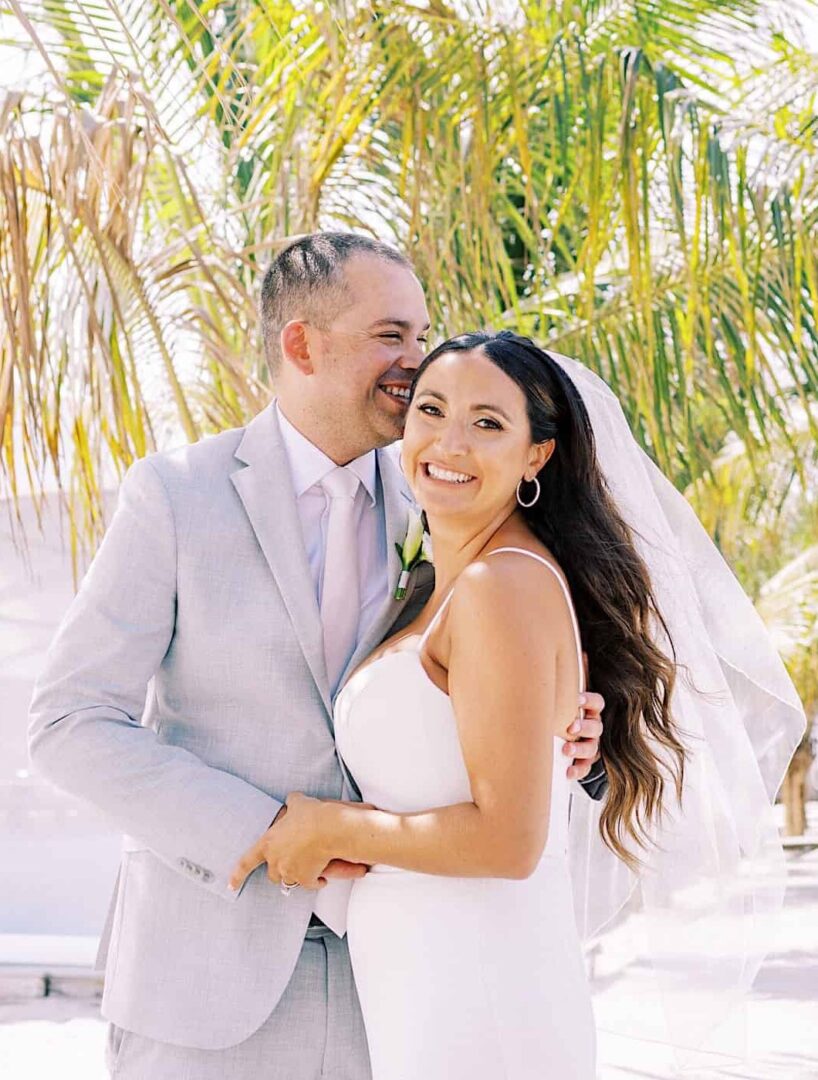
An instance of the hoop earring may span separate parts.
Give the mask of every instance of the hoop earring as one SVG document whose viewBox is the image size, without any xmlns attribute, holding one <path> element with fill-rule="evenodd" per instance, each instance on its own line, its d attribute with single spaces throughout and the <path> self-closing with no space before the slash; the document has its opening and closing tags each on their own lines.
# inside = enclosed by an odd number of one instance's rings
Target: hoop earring
<svg viewBox="0 0 818 1080">
<path fill-rule="evenodd" d="M 518 504 L 524 508 L 529 508 L 535 505 L 540 498 L 541 490 L 541 486 L 537 477 L 535 477 L 530 481 L 524 481 L 524 478 L 518 483 L 516 491 L 516 496 Z M 520 489 L 523 482 L 529 482 L 536 485 L 536 493 L 531 501 L 525 503 L 521 498 L 520 493 Z"/>
</svg>

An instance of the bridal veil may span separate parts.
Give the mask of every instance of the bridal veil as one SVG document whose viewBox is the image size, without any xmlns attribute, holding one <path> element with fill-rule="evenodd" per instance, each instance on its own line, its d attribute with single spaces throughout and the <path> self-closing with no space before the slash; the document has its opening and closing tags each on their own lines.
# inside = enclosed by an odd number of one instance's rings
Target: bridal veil
<svg viewBox="0 0 818 1080">
<path fill-rule="evenodd" d="M 569 845 L 577 921 L 586 943 L 603 942 L 598 955 L 618 960 L 602 974 L 608 986 L 625 975 L 640 989 L 638 1000 L 624 999 L 597 1010 L 599 1027 L 620 1035 L 670 1044 L 682 1069 L 744 1055 L 743 1005 L 758 969 L 774 941 L 775 918 L 783 903 L 785 867 L 773 810 L 774 799 L 806 723 L 800 700 L 757 612 L 687 502 L 635 442 L 616 396 L 599 377 L 573 359 L 549 353 L 571 378 L 585 402 L 595 434 L 598 461 L 613 496 L 650 571 L 656 599 L 668 627 L 681 670 L 671 708 L 689 755 L 682 803 L 677 805 L 671 783 L 666 787 L 666 813 L 637 877 L 603 845 L 599 834 L 600 805 L 580 796 L 572 799 Z"/>
</svg>

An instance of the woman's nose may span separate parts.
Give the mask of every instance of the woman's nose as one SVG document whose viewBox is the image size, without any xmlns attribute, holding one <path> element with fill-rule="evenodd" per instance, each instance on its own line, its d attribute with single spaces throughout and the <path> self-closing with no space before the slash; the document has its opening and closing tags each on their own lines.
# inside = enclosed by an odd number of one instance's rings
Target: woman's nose
<svg viewBox="0 0 818 1080">
<path fill-rule="evenodd" d="M 467 435 L 462 426 L 455 423 L 449 423 L 438 434 L 438 444 L 442 452 L 451 456 L 463 456 L 469 453 L 469 444 Z"/>
</svg>

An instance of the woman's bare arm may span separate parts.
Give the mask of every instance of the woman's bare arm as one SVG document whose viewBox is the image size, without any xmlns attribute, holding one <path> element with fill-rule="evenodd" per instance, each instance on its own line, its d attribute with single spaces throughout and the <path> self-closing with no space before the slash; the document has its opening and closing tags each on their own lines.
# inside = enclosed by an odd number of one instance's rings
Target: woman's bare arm
<svg viewBox="0 0 818 1080">
<path fill-rule="evenodd" d="M 555 715 L 557 696 L 557 655 L 573 653 L 573 634 L 569 614 L 558 582 L 525 559 L 475 563 L 461 575 L 448 613 L 450 634 L 449 689 L 473 797 L 473 801 L 413 814 L 391 814 L 376 810 L 339 807 L 332 832 L 337 856 L 354 862 L 381 863 L 438 875 L 525 877 L 536 867 L 547 839 L 553 757 L 553 735 L 564 734 L 573 719 L 573 708 L 564 716 Z M 561 696 L 573 702 L 574 694 Z"/>
<path fill-rule="evenodd" d="M 571 617 L 558 581 L 527 559 L 500 559 L 474 564 L 461 574 L 447 615 L 450 641 L 449 689 L 471 787 L 472 801 L 415 813 L 396 814 L 374 809 L 292 795 L 287 816 L 260 841 L 258 852 L 250 852 L 237 870 L 236 881 L 266 859 L 273 880 L 295 880 L 316 888 L 321 868 L 335 857 L 354 863 L 380 863 L 434 875 L 524 878 L 536 868 L 547 839 L 555 735 L 564 735 L 573 720 L 577 676 Z M 570 693 L 558 693 L 557 678 L 572 679 Z M 557 716 L 557 700 L 568 703 Z"/>
</svg>

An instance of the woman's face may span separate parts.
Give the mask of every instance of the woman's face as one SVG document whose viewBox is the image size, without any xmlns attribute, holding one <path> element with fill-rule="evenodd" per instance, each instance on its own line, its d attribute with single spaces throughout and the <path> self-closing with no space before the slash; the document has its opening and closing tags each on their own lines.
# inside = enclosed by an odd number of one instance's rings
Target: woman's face
<svg viewBox="0 0 818 1080">
<path fill-rule="evenodd" d="M 488 521 L 505 508 L 513 509 L 518 481 L 534 477 L 553 451 L 554 440 L 539 444 L 532 443 L 524 392 L 479 349 L 466 352 L 444 353 L 430 365 L 419 381 L 407 415 L 401 457 L 404 472 L 417 500 L 431 518 L 457 514 Z"/>
</svg>

